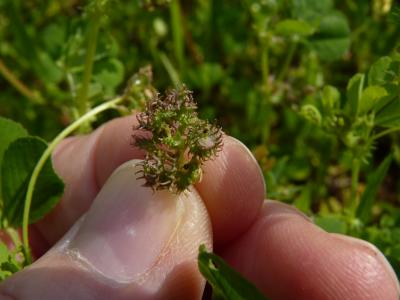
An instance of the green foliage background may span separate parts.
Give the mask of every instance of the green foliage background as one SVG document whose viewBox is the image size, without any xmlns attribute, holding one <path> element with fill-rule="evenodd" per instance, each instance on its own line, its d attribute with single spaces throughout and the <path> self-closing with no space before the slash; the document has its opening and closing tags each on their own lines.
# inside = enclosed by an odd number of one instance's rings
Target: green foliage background
<svg viewBox="0 0 400 300">
<path fill-rule="evenodd" d="M 383 251 L 399 275 L 400 271 L 400 179 L 400 136 L 397 132 L 400 118 L 398 37 L 400 33 L 400 9 L 390 0 L 362 1 L 305 0 L 161 1 L 145 1 L 146 7 L 137 1 L 108 0 L 107 8 L 99 12 L 85 1 L 0 0 L 0 115 L 22 123 L 29 133 L 50 140 L 67 125 L 83 113 L 77 102 L 82 84 L 88 43 L 97 21 L 100 27 L 94 59 L 93 72 L 88 91 L 90 107 L 122 93 L 128 79 L 140 68 L 149 64 L 153 66 L 154 86 L 161 91 L 183 81 L 193 91 L 199 105 L 201 116 L 210 120 L 217 119 L 227 133 L 240 139 L 252 149 L 263 170 L 268 190 L 267 197 L 291 203 L 314 218 L 315 222 L 327 230 L 356 236 L 370 241 Z M 98 118 L 92 126 L 98 126 L 118 113 L 107 113 Z"/>
</svg>

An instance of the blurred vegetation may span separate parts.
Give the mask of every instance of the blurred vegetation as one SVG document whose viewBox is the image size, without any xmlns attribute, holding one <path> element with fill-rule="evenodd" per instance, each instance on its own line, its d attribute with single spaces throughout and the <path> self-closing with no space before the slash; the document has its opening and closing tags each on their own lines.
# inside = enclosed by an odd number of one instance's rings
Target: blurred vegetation
<svg viewBox="0 0 400 300">
<path fill-rule="evenodd" d="M 224 1 L 201 0 L 193 1 L 126 1 L 110 0 L 102 10 L 83 1 L 0 0 L 0 115 L 18 121 L 33 134 L 50 141 L 60 131 L 90 108 L 121 93 L 130 76 L 146 65 L 153 66 L 154 86 L 161 90 L 184 83 L 193 91 L 199 105 L 201 116 L 211 120 L 217 119 L 226 132 L 243 141 L 254 153 L 265 175 L 268 197 L 291 203 L 314 218 L 315 222 L 327 230 L 351 235 L 371 241 L 385 254 L 400 275 L 400 176 L 400 135 L 396 132 L 400 125 L 400 60 L 398 52 L 400 29 L 400 8 L 391 0 L 348 0 L 344 1 L 322 0 L 246 0 Z M 93 126 L 98 126 L 118 113 L 106 113 L 97 119 Z M 91 50 L 94 58 L 92 71 L 86 67 Z"/>
</svg>

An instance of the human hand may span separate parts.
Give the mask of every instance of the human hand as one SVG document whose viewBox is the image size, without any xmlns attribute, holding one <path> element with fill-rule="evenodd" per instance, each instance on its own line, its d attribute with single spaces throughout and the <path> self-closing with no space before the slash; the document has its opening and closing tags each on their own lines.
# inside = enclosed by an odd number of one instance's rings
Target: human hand
<svg viewBox="0 0 400 300">
<path fill-rule="evenodd" d="M 150 299 L 200 299 L 205 283 L 197 269 L 197 254 L 199 244 L 213 245 L 218 253 L 273 300 L 280 299 L 351 299 L 397 300 L 399 293 L 398 280 L 383 255 L 373 246 L 360 240 L 324 232 L 294 208 L 274 201 L 264 201 L 265 190 L 263 180 L 256 162 L 247 149 L 239 142 L 229 137 L 225 137 L 223 150 L 216 159 L 205 164 L 203 180 L 193 189 L 178 196 L 163 192 L 155 193 L 137 183 L 134 162 L 123 163 L 132 159 L 144 157 L 142 152 L 129 146 L 133 117 L 127 117 L 111 121 L 90 135 L 65 139 L 53 156 L 54 167 L 66 183 L 66 190 L 58 206 L 45 218 L 31 227 L 31 245 L 36 254 L 47 253 L 29 267 L 11 277 L 0 285 L 0 299 Z M 55 244 L 68 231 L 66 235 Z"/>
</svg>

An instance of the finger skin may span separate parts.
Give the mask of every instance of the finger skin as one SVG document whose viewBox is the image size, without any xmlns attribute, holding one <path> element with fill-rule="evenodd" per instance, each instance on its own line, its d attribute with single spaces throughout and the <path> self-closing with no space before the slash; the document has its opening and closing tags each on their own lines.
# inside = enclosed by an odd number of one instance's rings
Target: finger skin
<svg viewBox="0 0 400 300">
<path fill-rule="evenodd" d="M 35 226 L 49 246 L 54 244 L 90 206 L 91 203 L 104 183 L 114 170 L 124 162 L 136 158 L 143 158 L 144 152 L 132 146 L 132 128 L 136 123 L 135 115 L 110 121 L 90 135 L 70 138 L 64 141 L 56 150 L 53 156 L 53 162 L 56 170 L 66 184 L 65 193 L 60 202 L 55 209 Z M 255 160 L 244 145 L 229 136 L 225 136 L 223 149 L 214 160 L 206 162 L 203 169 L 203 180 L 195 186 L 204 202 L 211 217 L 216 245 L 222 244 L 238 236 L 246 230 L 255 219 L 261 208 L 265 193 L 264 182 L 258 166 Z"/>
<path fill-rule="evenodd" d="M 154 193 L 137 181 L 130 185 L 131 175 L 135 173 L 135 166 L 129 162 L 117 170 L 100 192 L 86 215 L 72 227 L 65 237 L 37 261 L 0 284 L 0 300 L 4 296 L 22 300 L 74 299 L 79 300 L 95 299 L 100 300 L 113 299 L 117 300 L 134 299 L 152 300 L 165 299 L 201 299 L 204 286 L 204 281 L 197 267 L 197 257 L 199 244 L 205 244 L 209 250 L 212 244 L 211 225 L 205 205 L 194 188 L 180 195 L 172 194 L 165 191 Z M 160 226 L 170 228 L 160 235 Z"/>
<path fill-rule="evenodd" d="M 52 157 L 55 170 L 65 183 L 65 189 L 63 197 L 53 211 L 46 216 L 42 220 L 35 224 L 37 230 L 47 242 L 49 246 L 59 240 L 82 214 L 87 211 L 95 197 L 106 180 L 117 167 L 124 162 L 134 158 L 140 158 L 142 155 L 140 151 L 130 145 L 130 139 L 132 132 L 132 126 L 135 121 L 135 117 L 128 117 L 114 120 L 99 128 L 89 135 L 73 137 L 65 140 L 57 147 Z"/>
<path fill-rule="evenodd" d="M 242 234 L 248 229 L 257 217 L 260 211 L 265 195 L 265 185 L 263 176 L 259 167 L 255 159 L 248 149 L 239 141 L 231 137 L 225 136 L 223 151 L 213 160 L 205 163 L 203 167 L 204 177 L 196 186 L 209 212 L 213 226 L 214 234 L 214 242 L 216 247 L 226 244 Z"/>
<path fill-rule="evenodd" d="M 34 266 L 22 272 L 18 273 L 0 285 L 0 299 L 3 300 L 76 300 L 130 300 L 134 299 L 147 300 L 200 299 L 199 292 L 199 279 L 196 275 L 195 263 L 183 263 L 175 267 L 166 277 L 164 283 L 157 292 L 153 292 L 147 291 L 137 284 L 133 283 L 128 286 L 107 282 L 86 271 L 72 261 L 67 257 L 52 257 L 51 262 L 41 263 L 37 262 Z"/>
<path fill-rule="evenodd" d="M 374 247 L 368 243 L 334 234 L 330 234 L 317 227 L 304 216 L 290 207 L 280 203 L 269 201 L 264 204 L 262 212 L 257 220 L 246 234 L 222 252 L 223 257 L 269 297 L 274 300 L 294 299 L 321 300 L 398 300 L 399 294 L 397 279 L 380 252 Z"/>
</svg>

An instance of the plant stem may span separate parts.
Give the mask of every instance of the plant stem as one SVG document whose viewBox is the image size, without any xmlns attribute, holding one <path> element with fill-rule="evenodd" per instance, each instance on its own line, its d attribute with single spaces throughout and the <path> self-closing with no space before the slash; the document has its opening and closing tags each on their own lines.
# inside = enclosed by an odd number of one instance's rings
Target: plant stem
<svg viewBox="0 0 400 300">
<path fill-rule="evenodd" d="M 76 99 L 78 111 L 80 116 L 85 114 L 89 108 L 88 101 L 88 93 L 91 79 L 95 53 L 96 53 L 97 39 L 100 27 L 101 19 L 101 14 L 100 9 L 97 9 L 90 18 L 90 25 L 88 35 L 88 46 L 85 61 L 83 77 L 82 84 Z"/>
<path fill-rule="evenodd" d="M 172 0 L 170 7 L 171 26 L 172 30 L 173 39 L 175 55 L 179 68 L 180 72 L 182 72 L 184 68 L 184 37 L 182 20 L 181 11 L 179 0 Z"/>
<path fill-rule="evenodd" d="M 35 167 L 30 178 L 24 204 L 23 219 L 22 231 L 24 248 L 26 249 L 28 263 L 31 263 L 31 256 L 29 248 L 29 238 L 28 234 L 29 216 L 31 205 L 33 195 L 36 182 L 39 175 L 47 160 L 51 155 L 56 146 L 66 137 L 81 126 L 83 124 L 88 121 L 93 117 L 101 112 L 109 109 L 116 108 L 119 103 L 125 98 L 123 97 L 117 97 L 102 104 L 96 107 L 89 111 L 71 124 L 56 136 L 52 142 L 48 146 L 40 158 Z"/>
<path fill-rule="evenodd" d="M 262 55 L 261 59 L 262 63 L 262 71 L 263 85 L 266 98 L 270 97 L 269 96 L 269 54 L 268 47 L 265 42 L 262 48 Z"/>
<path fill-rule="evenodd" d="M 26 86 L 26 85 L 17 78 L 13 72 L 9 69 L 8 68 L 0 58 L 0 74 L 22 95 L 36 103 L 41 104 L 43 103 L 43 100 Z"/>
<path fill-rule="evenodd" d="M 259 108 L 259 116 L 261 116 L 261 120 L 265 122 L 261 128 L 261 140 L 263 144 L 267 144 L 267 142 L 270 132 L 270 121 L 268 117 L 270 111 L 270 107 L 271 103 L 270 100 L 270 96 L 269 75 L 269 51 L 267 42 L 262 43 L 262 54 L 261 58 L 262 66 L 262 71 L 263 89 L 264 95 L 263 99 Z"/>
<path fill-rule="evenodd" d="M 400 126 L 396 127 L 395 127 L 387 129 L 379 133 L 374 136 L 373 137 L 372 139 L 374 140 L 382 137 L 390 133 L 392 133 L 396 131 L 399 131 L 400 130 Z"/>
<path fill-rule="evenodd" d="M 282 81 L 285 77 L 288 71 L 290 65 L 294 56 L 294 54 L 297 48 L 297 41 L 293 40 L 292 40 L 289 45 L 289 49 L 285 60 L 284 62 L 277 78 L 277 81 Z"/>
<path fill-rule="evenodd" d="M 359 180 L 360 166 L 360 160 L 357 158 L 353 158 L 352 164 L 351 183 L 351 193 L 350 212 L 353 217 L 357 209 L 358 203 L 358 194 L 357 192 Z"/>
<path fill-rule="evenodd" d="M 161 61 L 163 64 L 171 80 L 175 86 L 177 88 L 181 87 L 181 83 L 178 72 L 177 71 L 174 67 L 171 62 L 168 58 L 164 53 L 160 53 L 159 58 L 160 56 Z"/>
</svg>

